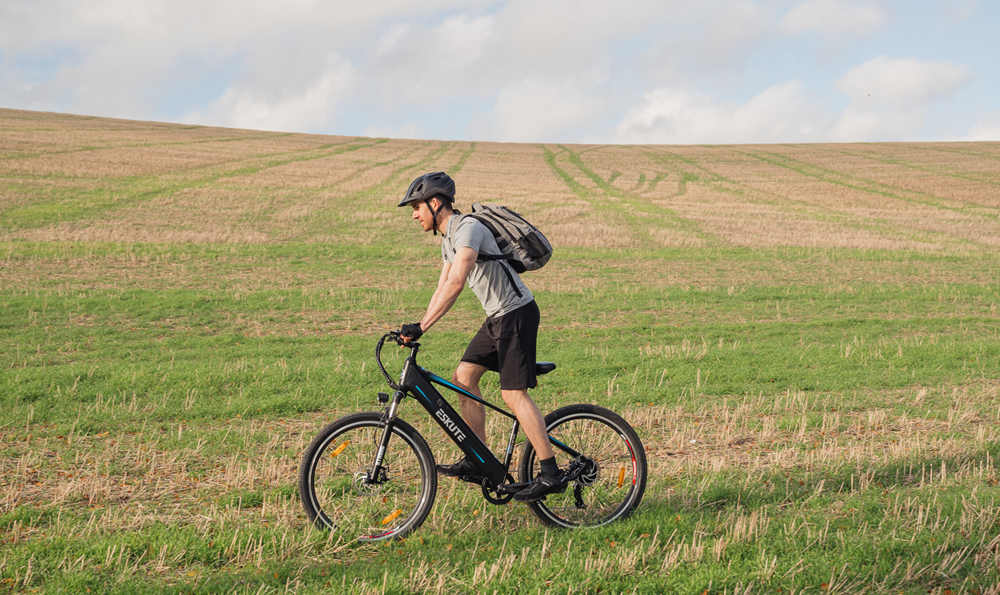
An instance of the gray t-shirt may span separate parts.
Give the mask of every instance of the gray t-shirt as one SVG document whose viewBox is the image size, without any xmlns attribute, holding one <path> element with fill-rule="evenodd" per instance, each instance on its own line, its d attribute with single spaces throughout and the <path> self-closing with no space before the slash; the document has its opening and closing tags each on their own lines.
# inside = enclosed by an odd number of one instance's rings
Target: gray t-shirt
<svg viewBox="0 0 1000 595">
<path fill-rule="evenodd" d="M 489 317 L 501 316 L 531 302 L 533 298 L 532 294 L 509 264 L 501 260 L 476 262 L 467 279 L 468 285 L 478 298 Z M 492 234 L 483 224 L 474 218 L 455 213 L 450 219 L 441 244 L 443 262 L 452 263 L 458 250 L 464 247 L 469 247 L 482 255 L 498 255 L 500 251 Z M 519 297 L 509 279 L 515 282 L 521 293 Z M 511 278 L 504 272 L 504 268 L 508 269 Z"/>
</svg>

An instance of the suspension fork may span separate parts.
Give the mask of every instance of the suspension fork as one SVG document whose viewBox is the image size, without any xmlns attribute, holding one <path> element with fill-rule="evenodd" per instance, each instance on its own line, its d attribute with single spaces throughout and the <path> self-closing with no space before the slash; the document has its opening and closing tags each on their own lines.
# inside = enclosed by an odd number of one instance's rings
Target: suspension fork
<svg viewBox="0 0 1000 595">
<path fill-rule="evenodd" d="M 400 403 L 406 394 L 402 390 L 397 390 L 384 416 L 385 424 L 384 430 L 379 442 L 379 445 L 369 471 L 366 483 L 379 483 L 383 460 L 397 415 L 397 411 Z"/>
</svg>

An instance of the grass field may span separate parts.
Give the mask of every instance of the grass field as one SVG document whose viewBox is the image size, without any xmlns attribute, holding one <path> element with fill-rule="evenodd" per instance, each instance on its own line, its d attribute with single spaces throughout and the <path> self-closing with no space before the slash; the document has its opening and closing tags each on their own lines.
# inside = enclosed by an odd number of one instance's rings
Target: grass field
<svg viewBox="0 0 1000 595">
<path fill-rule="evenodd" d="M 613 146 L 420 141 L 286 134 L 0 110 L 0 591 L 367 592 L 879 592 L 1000 593 L 1000 142 L 726 146 Z M 591 531 L 545 530 L 523 505 L 490 506 L 474 488 L 443 480 L 429 520 L 412 537 L 388 545 L 356 546 L 310 528 L 294 488 L 299 456 L 321 426 L 348 412 L 377 409 L 376 391 L 385 390 L 371 355 L 380 332 L 420 317 L 437 279 L 439 248 L 395 203 L 413 177 L 440 168 L 457 179 L 459 208 L 477 200 L 501 201 L 536 221 L 556 246 L 550 265 L 525 277 L 543 310 L 539 355 L 560 365 L 533 393 L 543 410 L 582 401 L 617 409 L 634 425 L 647 446 L 651 475 L 644 502 L 629 520 Z M 469 291 L 423 341 L 423 365 L 448 375 L 483 314 Z M 410 402 L 402 416 L 422 430 L 441 462 L 458 453 Z M 506 426 L 490 424 L 490 443 L 500 449 Z M 495 376 L 485 387 L 499 401 Z"/>
</svg>

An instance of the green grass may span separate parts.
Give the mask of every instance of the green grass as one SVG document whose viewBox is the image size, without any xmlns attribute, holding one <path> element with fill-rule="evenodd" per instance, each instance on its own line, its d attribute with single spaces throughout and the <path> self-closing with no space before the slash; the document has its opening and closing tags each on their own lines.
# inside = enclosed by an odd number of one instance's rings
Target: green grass
<svg viewBox="0 0 1000 595">
<path fill-rule="evenodd" d="M 22 172 L 35 153 L 74 159 L 68 148 L 24 147 L 0 169 L 0 592 L 417 592 L 859 592 L 990 592 L 1000 581 L 1000 255 L 993 247 L 997 209 L 976 204 L 982 242 L 945 241 L 926 251 L 735 244 L 709 223 L 682 218 L 663 204 L 704 195 L 764 202 L 788 215 L 903 238 L 925 233 L 787 199 L 779 188 L 713 173 L 713 148 L 637 148 L 655 168 L 639 171 L 607 157 L 615 147 L 503 147 L 512 159 L 533 160 L 540 185 L 586 204 L 592 219 L 620 227 L 644 242 L 658 229 L 676 229 L 703 240 L 700 246 L 619 248 L 560 244 L 547 268 L 525 276 L 542 309 L 539 357 L 560 365 L 533 393 L 542 410 L 589 401 L 623 412 L 645 441 L 651 473 L 644 501 L 632 517 L 597 530 L 546 530 L 523 505 L 490 506 L 474 487 L 442 479 L 432 516 L 412 537 L 389 544 L 357 545 L 311 528 L 298 500 L 295 473 L 303 450 L 321 427 L 348 412 L 378 409 L 374 395 L 386 388 L 371 356 L 379 333 L 421 316 L 439 272 L 437 243 L 419 234 L 394 199 L 422 169 L 445 169 L 486 185 L 510 165 L 489 143 L 429 143 L 398 148 L 395 160 L 377 154 L 397 141 L 354 140 L 337 146 L 318 136 L 312 148 L 281 154 L 228 155 L 228 162 L 155 176 L 83 177 Z M 34 233 L 112 221 L 138 200 L 153 208 L 183 188 L 251 190 L 253 174 L 285 165 L 303 168 L 312 185 L 297 187 L 290 173 L 288 197 L 313 201 L 310 211 L 293 223 L 276 220 L 282 203 L 234 218 L 260 227 L 287 225 L 282 238 L 257 243 L 41 240 Z M 809 162 L 792 147 L 776 152 L 747 148 L 754 157 L 838 187 L 951 212 L 965 208 L 942 198 L 861 180 Z M 483 314 L 469 291 L 423 341 L 421 364 L 447 377 Z M 404 403 L 402 415 L 423 433 L 439 461 L 451 461 L 458 452 L 414 403 Z M 14 113 L 1 122 L 20 132 L 103 122 Z M 115 140 L 149 152 L 184 147 L 184 137 L 147 140 Z M 323 167 L 348 162 L 371 179 L 323 178 Z M 490 444 L 500 449 L 507 426 L 490 426 Z M 497 402 L 497 380 L 490 375 L 483 388 Z M 196 127 L 189 143 L 211 146 Z M 75 149 L 108 145 L 77 138 Z M 954 159 L 973 158 L 968 147 L 953 150 Z M 388 364 L 399 367 L 402 353 L 391 350 Z M 966 171 L 944 162 L 933 170 Z M 214 139 L 249 138 L 218 132 Z"/>
</svg>

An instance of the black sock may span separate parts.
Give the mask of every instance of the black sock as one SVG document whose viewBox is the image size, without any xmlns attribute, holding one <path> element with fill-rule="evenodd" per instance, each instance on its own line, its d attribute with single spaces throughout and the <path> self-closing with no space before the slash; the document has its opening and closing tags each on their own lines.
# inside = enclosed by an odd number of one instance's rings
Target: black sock
<svg viewBox="0 0 1000 595">
<path fill-rule="evenodd" d="M 551 477 L 559 475 L 559 468 L 554 457 L 547 458 L 549 459 L 540 460 L 541 474 Z"/>
</svg>

